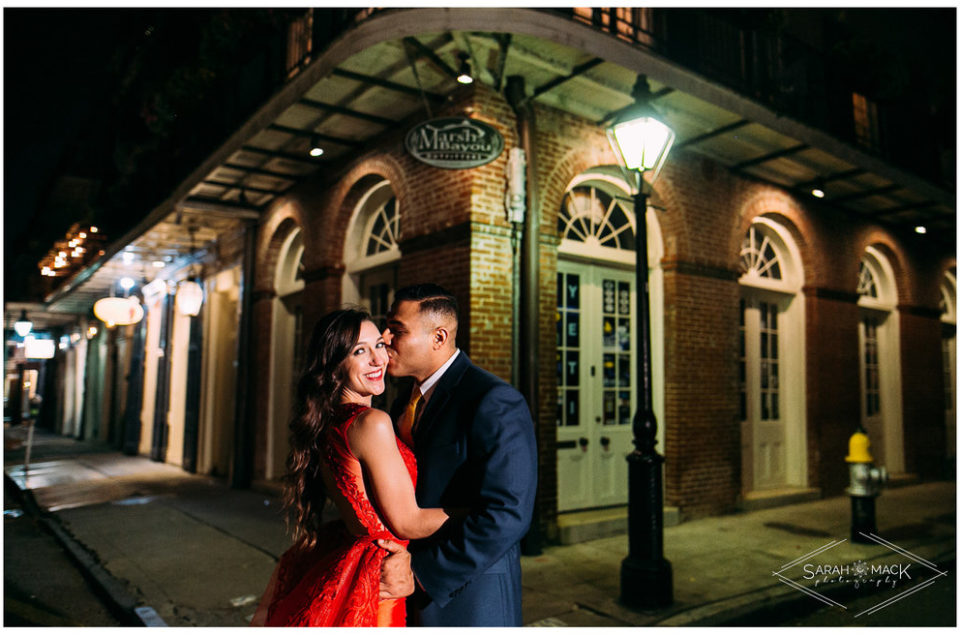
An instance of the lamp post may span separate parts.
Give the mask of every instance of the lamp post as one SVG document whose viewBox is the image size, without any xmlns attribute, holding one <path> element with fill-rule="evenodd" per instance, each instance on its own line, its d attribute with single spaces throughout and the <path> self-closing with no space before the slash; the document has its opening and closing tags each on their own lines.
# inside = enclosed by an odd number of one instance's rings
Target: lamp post
<svg viewBox="0 0 960 636">
<path fill-rule="evenodd" d="M 654 608 L 669 605 L 673 600 L 672 566 L 663 556 L 663 516 L 662 473 L 663 457 L 656 452 L 657 423 L 653 412 L 647 248 L 645 218 L 647 195 L 644 190 L 644 172 L 652 172 L 651 182 L 657 177 L 675 137 L 674 132 L 659 119 L 649 104 L 651 96 L 646 77 L 639 75 L 632 93 L 636 104 L 621 114 L 607 130 L 608 137 L 626 175 L 635 187 L 634 199 L 636 267 L 637 361 L 638 394 L 639 404 L 633 423 L 634 449 L 628 456 L 628 554 L 621 564 L 621 600 L 625 605 L 642 608 Z"/>
</svg>

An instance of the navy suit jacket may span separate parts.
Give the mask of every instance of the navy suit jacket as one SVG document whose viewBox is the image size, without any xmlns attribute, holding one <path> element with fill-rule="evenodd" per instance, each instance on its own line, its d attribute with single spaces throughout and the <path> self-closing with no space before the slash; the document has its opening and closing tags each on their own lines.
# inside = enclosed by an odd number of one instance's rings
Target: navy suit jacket
<svg viewBox="0 0 960 636">
<path fill-rule="evenodd" d="M 500 379 L 474 365 L 462 351 L 439 380 L 418 421 L 414 436 L 414 451 L 418 464 L 417 499 L 421 507 L 470 508 L 468 517 L 450 521 L 430 538 L 411 542 L 412 568 L 425 593 L 417 592 L 408 602 L 408 622 L 413 625 L 434 626 L 518 626 L 522 625 L 520 551 L 519 542 L 530 526 L 537 480 L 537 453 L 534 429 L 528 405 L 518 391 Z M 408 401 L 409 393 L 396 401 L 394 413 Z"/>
</svg>

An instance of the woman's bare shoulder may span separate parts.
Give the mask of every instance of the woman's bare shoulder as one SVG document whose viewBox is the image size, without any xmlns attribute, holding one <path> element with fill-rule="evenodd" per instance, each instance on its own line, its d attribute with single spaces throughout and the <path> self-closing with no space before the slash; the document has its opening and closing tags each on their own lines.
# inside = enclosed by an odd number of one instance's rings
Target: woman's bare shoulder
<svg viewBox="0 0 960 636">
<path fill-rule="evenodd" d="M 392 421 L 388 413 L 382 410 L 375 408 L 368 408 L 357 416 L 351 428 L 355 429 L 358 433 L 371 433 L 383 429 L 388 429 L 392 432 L 393 428 Z"/>
</svg>

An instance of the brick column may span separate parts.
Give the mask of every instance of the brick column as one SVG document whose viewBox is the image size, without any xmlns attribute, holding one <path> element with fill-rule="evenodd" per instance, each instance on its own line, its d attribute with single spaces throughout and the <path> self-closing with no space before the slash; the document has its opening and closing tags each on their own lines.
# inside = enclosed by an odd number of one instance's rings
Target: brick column
<svg viewBox="0 0 960 636">
<path fill-rule="evenodd" d="M 256 290 L 253 295 L 252 311 L 253 333 L 260 335 L 253 340 L 252 362 L 253 386 L 259 387 L 254 396 L 254 447 L 253 480 L 262 480 L 265 476 L 265 470 L 269 415 L 271 403 L 271 392 L 277 388 L 273 386 L 270 372 L 271 366 L 273 323 L 273 301 L 276 295 L 274 290 Z"/>
<path fill-rule="evenodd" d="M 727 512 L 733 510 L 741 490 L 741 439 L 738 413 L 737 348 L 739 290 L 736 272 L 722 268 L 675 260 L 664 263 L 664 355 L 665 359 L 664 422 L 658 433 L 658 438 L 665 435 L 665 505 L 680 507 L 684 519 Z"/>
<path fill-rule="evenodd" d="M 858 330 L 860 315 L 856 293 L 820 288 L 804 287 L 806 314 L 806 350 L 808 477 L 810 486 L 821 488 L 824 496 L 842 494 L 849 481 L 848 466 L 845 461 L 849 438 L 856 431 L 860 421 L 859 335 Z"/>
<path fill-rule="evenodd" d="M 945 437 L 942 346 L 942 329 L 939 311 L 923 307 L 901 305 L 899 309 L 901 326 L 901 355 L 904 439 L 906 467 L 907 472 L 918 474 L 923 479 L 944 478 L 943 470 L 945 466 Z"/>
</svg>

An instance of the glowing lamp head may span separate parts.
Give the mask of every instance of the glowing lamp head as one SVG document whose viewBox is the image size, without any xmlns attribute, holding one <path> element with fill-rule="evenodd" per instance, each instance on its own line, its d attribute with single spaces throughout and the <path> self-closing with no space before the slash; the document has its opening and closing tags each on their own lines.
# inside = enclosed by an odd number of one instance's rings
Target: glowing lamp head
<svg viewBox="0 0 960 636">
<path fill-rule="evenodd" d="M 32 322 L 27 318 L 26 311 L 22 309 L 20 318 L 14 324 L 14 331 L 21 337 L 25 337 L 32 331 Z"/>
<path fill-rule="evenodd" d="M 675 132 L 665 124 L 648 103 L 652 98 L 645 76 L 639 76 L 633 90 L 635 104 L 622 113 L 607 129 L 607 135 L 612 148 L 622 167 L 629 171 L 651 172 L 651 182 L 657 178 L 675 139 Z"/>
<path fill-rule="evenodd" d="M 136 297 L 126 298 L 108 297 L 97 300 L 93 307 L 94 315 L 108 326 L 136 324 L 144 317 L 144 311 Z"/>
<path fill-rule="evenodd" d="M 176 305 L 181 314 L 189 316 L 197 316 L 203 303 L 203 288 L 196 282 L 192 280 L 187 280 L 178 284 L 176 295 Z"/>
<path fill-rule="evenodd" d="M 642 117 L 616 124 L 609 129 L 610 141 L 625 167 L 631 170 L 638 170 L 645 172 L 659 169 L 675 138 L 675 134 L 666 124 L 651 116 Z"/>
</svg>

